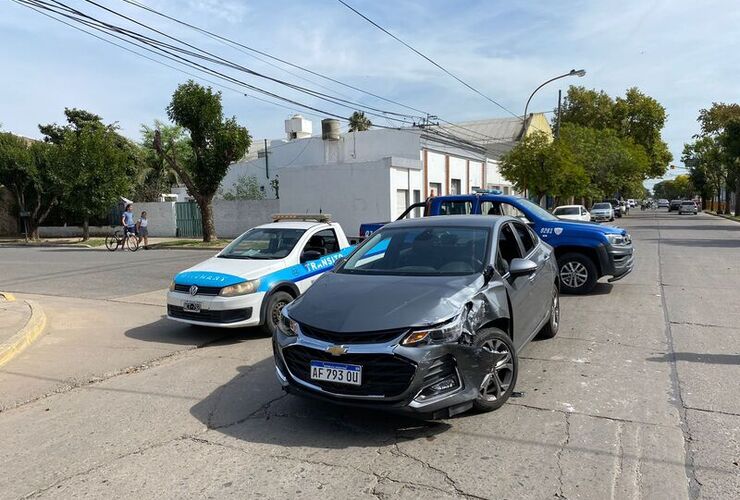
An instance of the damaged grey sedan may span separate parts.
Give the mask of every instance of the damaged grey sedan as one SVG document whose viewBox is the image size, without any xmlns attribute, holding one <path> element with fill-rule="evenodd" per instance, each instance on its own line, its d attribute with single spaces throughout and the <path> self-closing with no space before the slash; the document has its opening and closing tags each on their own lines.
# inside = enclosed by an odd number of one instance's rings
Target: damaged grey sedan
<svg viewBox="0 0 740 500">
<path fill-rule="evenodd" d="M 410 413 L 425 418 L 445 418 L 468 410 L 491 411 L 503 405 L 514 390 L 519 366 L 518 352 L 535 336 L 553 338 L 558 331 L 560 316 L 558 275 L 553 250 L 520 220 L 510 217 L 441 216 L 403 220 L 384 226 L 316 282 L 307 292 L 283 309 L 281 321 L 273 339 L 277 378 L 287 392 L 337 403 Z"/>
</svg>

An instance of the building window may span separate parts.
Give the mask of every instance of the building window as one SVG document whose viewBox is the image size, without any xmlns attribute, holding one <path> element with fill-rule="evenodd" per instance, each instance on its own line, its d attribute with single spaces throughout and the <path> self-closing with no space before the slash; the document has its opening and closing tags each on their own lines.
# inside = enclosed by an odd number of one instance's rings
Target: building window
<svg viewBox="0 0 740 500">
<path fill-rule="evenodd" d="M 442 191 L 442 184 L 440 183 L 436 183 L 430 182 L 429 185 L 429 195 L 430 197 L 439 196 L 443 194 Z"/>
<path fill-rule="evenodd" d="M 413 203 L 415 204 L 420 202 L 421 200 L 421 191 L 419 190 L 413 190 Z M 417 218 L 422 216 L 421 209 L 417 208 L 413 210 L 413 217 Z"/>
<path fill-rule="evenodd" d="M 398 189 L 396 193 L 396 216 L 400 215 L 405 211 L 408 206 L 408 190 L 404 189 Z"/>
<path fill-rule="evenodd" d="M 461 194 L 461 180 L 459 179 L 451 179 L 450 192 L 451 195 L 457 195 Z"/>
</svg>

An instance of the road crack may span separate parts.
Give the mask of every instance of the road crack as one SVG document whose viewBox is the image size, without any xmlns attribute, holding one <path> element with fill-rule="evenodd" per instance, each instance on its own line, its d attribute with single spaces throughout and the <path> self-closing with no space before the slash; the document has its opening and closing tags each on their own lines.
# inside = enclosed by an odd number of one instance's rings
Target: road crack
<svg viewBox="0 0 740 500">
<path fill-rule="evenodd" d="M 562 462 L 563 454 L 570 441 L 570 415 L 568 412 L 564 412 L 565 426 L 565 438 L 560 446 L 556 455 L 556 462 L 558 470 L 558 491 L 555 495 L 555 497 L 565 499 L 567 498 L 564 493 L 564 472 Z"/>
</svg>

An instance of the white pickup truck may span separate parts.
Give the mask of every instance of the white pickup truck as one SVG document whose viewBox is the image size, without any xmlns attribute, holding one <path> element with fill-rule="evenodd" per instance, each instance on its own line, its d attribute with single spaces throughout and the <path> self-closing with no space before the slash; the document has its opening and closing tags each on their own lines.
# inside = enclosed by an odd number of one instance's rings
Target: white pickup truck
<svg viewBox="0 0 740 500">
<path fill-rule="evenodd" d="M 199 325 L 234 328 L 262 325 L 266 332 L 272 334 L 277 326 L 282 308 L 306 290 L 323 273 L 333 268 L 335 261 L 349 254 L 353 249 L 339 224 L 331 222 L 328 214 L 278 214 L 273 216 L 274 222 L 252 228 L 237 238 L 218 254 L 176 275 L 172 281 L 167 298 L 167 317 L 172 320 Z"/>
</svg>

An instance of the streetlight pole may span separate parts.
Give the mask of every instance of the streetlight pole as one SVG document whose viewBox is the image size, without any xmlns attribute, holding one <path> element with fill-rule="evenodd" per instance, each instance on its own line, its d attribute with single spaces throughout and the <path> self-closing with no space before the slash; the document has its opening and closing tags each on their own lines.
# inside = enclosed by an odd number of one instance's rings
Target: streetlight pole
<svg viewBox="0 0 740 500">
<path fill-rule="evenodd" d="M 524 112 L 523 121 L 526 121 L 527 117 L 527 112 L 529 104 L 536 92 L 546 85 L 556 80 L 567 77 L 571 76 L 575 76 L 582 77 L 586 75 L 586 71 L 582 69 L 578 70 L 572 69 L 571 71 L 565 74 L 557 76 L 546 81 L 537 87 L 532 93 L 529 97 L 526 103 Z"/>
</svg>

